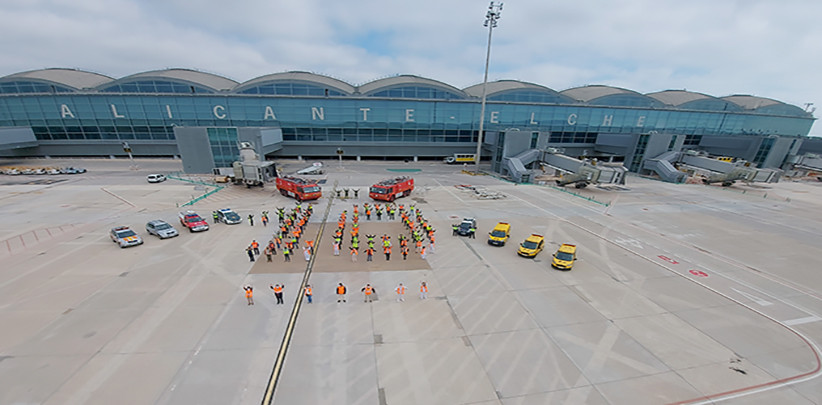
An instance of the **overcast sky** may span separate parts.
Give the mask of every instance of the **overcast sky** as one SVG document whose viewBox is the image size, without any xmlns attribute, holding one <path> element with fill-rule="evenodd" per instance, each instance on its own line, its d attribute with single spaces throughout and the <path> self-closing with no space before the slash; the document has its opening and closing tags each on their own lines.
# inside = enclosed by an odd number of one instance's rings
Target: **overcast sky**
<svg viewBox="0 0 822 405">
<path fill-rule="evenodd" d="M 309 71 L 335 77 L 355 85 L 397 74 L 412 74 L 439 80 L 461 89 L 482 82 L 488 30 L 483 26 L 488 0 L 345 0 L 263 0 L 2 0 L 0 6 L 3 23 L 0 27 L 0 76 L 47 67 L 79 68 L 118 78 L 143 71 L 174 67 L 189 68 L 219 74 L 240 82 L 270 73 L 294 70 Z M 812 0 L 506 0 L 498 26 L 493 33 L 489 80 L 514 79 L 541 84 L 559 91 L 591 83 L 623 87 L 643 93 L 672 89 L 685 89 L 717 96 L 748 94 L 772 98 L 802 107 L 809 102 L 820 106 L 822 56 L 822 24 L 818 24 L 822 1 Z M 810 134 L 822 137 L 822 126 L 816 124 Z"/>
</svg>

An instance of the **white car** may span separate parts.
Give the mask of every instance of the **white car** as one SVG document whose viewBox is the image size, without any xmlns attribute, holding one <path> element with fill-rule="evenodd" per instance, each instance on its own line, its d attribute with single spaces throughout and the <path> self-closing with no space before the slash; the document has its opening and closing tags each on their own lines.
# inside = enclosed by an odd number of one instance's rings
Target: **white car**
<svg viewBox="0 0 822 405">
<path fill-rule="evenodd" d="M 166 181 L 167 178 L 162 174 L 151 174 L 146 177 L 146 178 L 149 183 L 157 183 L 161 182 Z"/>
<path fill-rule="evenodd" d="M 116 227 L 111 230 L 110 235 L 113 242 L 118 243 L 121 248 L 138 245 L 144 243 L 140 236 L 136 234 L 133 230 L 126 226 L 119 226 L 121 227 Z"/>
</svg>

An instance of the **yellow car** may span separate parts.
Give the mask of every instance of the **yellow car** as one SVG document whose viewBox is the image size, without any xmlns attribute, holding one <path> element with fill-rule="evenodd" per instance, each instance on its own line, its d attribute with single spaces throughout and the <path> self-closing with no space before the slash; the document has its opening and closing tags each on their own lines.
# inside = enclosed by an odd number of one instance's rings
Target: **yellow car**
<svg viewBox="0 0 822 405">
<path fill-rule="evenodd" d="M 535 257 L 544 247 L 544 237 L 541 235 L 533 234 L 527 238 L 520 246 L 517 253 L 521 256 L 528 257 Z"/>
<path fill-rule="evenodd" d="M 553 267 L 560 270 L 571 270 L 573 266 L 576 259 L 576 245 L 566 244 L 562 244 L 556 253 L 553 255 L 552 266 Z"/>
<path fill-rule="evenodd" d="M 499 246 L 504 246 L 509 236 L 511 227 L 509 223 L 503 222 L 499 222 L 489 234 L 488 244 Z"/>
</svg>

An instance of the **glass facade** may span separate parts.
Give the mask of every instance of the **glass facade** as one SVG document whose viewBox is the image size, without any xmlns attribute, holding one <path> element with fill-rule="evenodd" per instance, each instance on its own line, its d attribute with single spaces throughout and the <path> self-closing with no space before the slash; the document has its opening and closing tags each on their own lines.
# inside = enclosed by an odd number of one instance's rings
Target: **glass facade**
<svg viewBox="0 0 822 405">
<path fill-rule="evenodd" d="M 198 93 L 203 94 L 214 93 L 214 91 L 200 86 L 189 84 L 170 81 L 152 80 L 141 80 L 143 81 L 122 82 L 99 89 L 100 92 L 113 93 L 142 93 L 155 94 L 159 93 L 186 94 Z"/>
<path fill-rule="evenodd" d="M 207 128 L 206 130 L 209 141 L 214 162 L 216 167 L 232 167 L 232 163 L 239 160 L 239 154 L 237 128 Z"/>
<path fill-rule="evenodd" d="M 384 142 L 475 142 L 480 106 L 476 100 L 427 100 L 379 99 L 367 97 L 271 97 L 207 94 L 165 95 L 74 93 L 0 96 L 0 127 L 32 127 L 37 138 L 44 141 L 70 139 L 173 140 L 172 126 L 239 127 L 282 127 L 285 141 Z M 651 131 L 686 135 L 685 145 L 697 144 L 700 136 L 753 134 L 762 135 L 806 136 L 814 118 L 790 116 L 768 116 L 750 113 L 691 111 L 581 105 L 543 105 L 488 102 L 485 126 L 491 132 L 514 127 L 521 130 L 551 132 L 549 143 L 592 143 L 598 133 L 643 133 Z"/>
<path fill-rule="evenodd" d="M 433 87 L 425 86 L 406 86 L 404 87 L 396 87 L 376 92 L 368 95 L 372 97 L 399 98 L 433 99 L 448 100 L 464 99 L 464 96 Z"/>
</svg>

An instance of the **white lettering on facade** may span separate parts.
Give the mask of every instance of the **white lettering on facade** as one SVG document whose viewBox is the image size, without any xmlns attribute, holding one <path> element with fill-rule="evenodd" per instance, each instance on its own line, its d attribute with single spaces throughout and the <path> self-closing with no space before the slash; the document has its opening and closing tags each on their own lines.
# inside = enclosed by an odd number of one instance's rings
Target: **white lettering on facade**
<svg viewBox="0 0 822 405">
<path fill-rule="evenodd" d="M 602 126 L 608 126 L 612 125 L 613 117 L 613 115 L 605 115 L 603 118 Z"/>
<path fill-rule="evenodd" d="M 216 118 L 221 119 L 225 119 L 226 117 L 225 112 L 224 114 L 225 108 L 226 107 L 219 105 L 215 105 L 213 108 L 213 113 Z"/>
<path fill-rule="evenodd" d="M 275 120 L 277 119 L 275 115 L 272 107 L 266 105 L 264 115 L 264 120 L 271 119 Z"/>
<path fill-rule="evenodd" d="M 637 122 L 636 126 L 641 127 L 643 127 L 646 119 L 646 116 L 639 116 Z"/>
<path fill-rule="evenodd" d="M 319 119 L 320 120 L 324 120 L 324 107 L 313 107 L 311 108 L 312 114 L 312 120 L 317 120 L 318 117 Z"/>
<path fill-rule="evenodd" d="M 170 105 L 166 105 L 166 109 L 168 118 L 173 118 L 171 110 Z"/>
<path fill-rule="evenodd" d="M 72 112 L 66 104 L 61 104 L 61 114 L 62 118 L 66 118 L 70 117 L 71 118 L 75 118 L 74 114 Z"/>
<path fill-rule="evenodd" d="M 568 116 L 567 123 L 570 125 L 575 125 L 577 122 L 578 115 L 573 113 Z"/>
<path fill-rule="evenodd" d="M 535 113 L 533 112 L 531 113 L 530 124 L 533 125 L 537 125 L 538 123 L 539 122 L 535 121 Z"/>
<path fill-rule="evenodd" d="M 406 112 L 405 117 L 405 121 L 408 122 L 414 122 L 414 109 L 406 109 L 405 112 Z"/>
<path fill-rule="evenodd" d="M 497 111 L 492 111 L 490 114 L 490 123 L 497 124 L 499 123 L 499 112 Z"/>
<path fill-rule="evenodd" d="M 113 104 L 110 105 L 113 115 L 114 118 L 125 118 L 125 116 L 120 114 L 119 115 L 115 105 Z"/>
<path fill-rule="evenodd" d="M 367 121 L 367 113 L 372 109 L 370 108 L 361 108 L 358 110 L 362 111 L 363 115 L 363 121 Z"/>
</svg>

